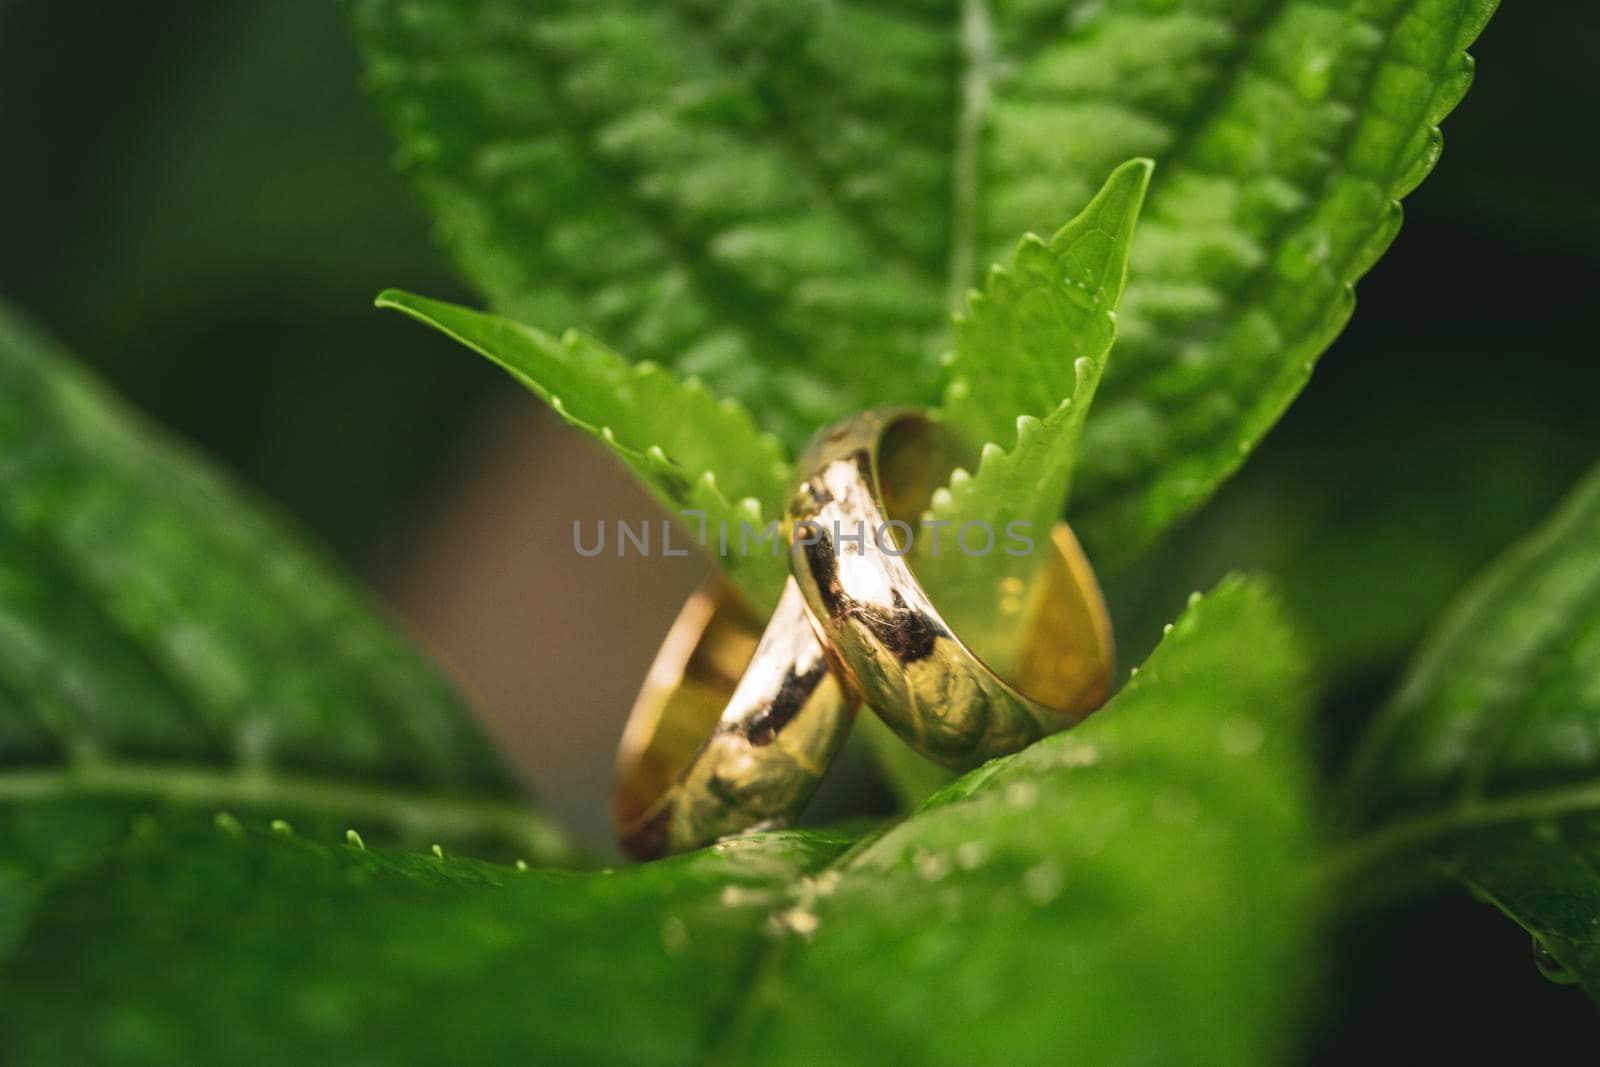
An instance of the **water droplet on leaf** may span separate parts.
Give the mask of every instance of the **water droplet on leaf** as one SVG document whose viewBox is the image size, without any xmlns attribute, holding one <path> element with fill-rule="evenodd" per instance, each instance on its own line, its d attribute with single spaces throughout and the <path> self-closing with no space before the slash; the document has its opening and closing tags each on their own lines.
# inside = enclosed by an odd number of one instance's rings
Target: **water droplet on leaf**
<svg viewBox="0 0 1600 1067">
<path fill-rule="evenodd" d="M 1537 936 L 1532 941 L 1532 949 L 1535 965 L 1544 977 L 1554 983 L 1564 985 L 1573 985 L 1579 983 L 1578 975 L 1554 956 L 1546 945 Z"/>
<path fill-rule="evenodd" d="M 676 956 L 681 954 L 690 944 L 690 935 L 686 923 L 678 916 L 668 916 L 663 920 L 661 928 L 661 939 L 663 947 L 668 955 Z"/>
<path fill-rule="evenodd" d="M 958 846 L 955 853 L 957 863 L 965 870 L 974 870 L 983 864 L 988 854 L 988 847 L 983 841 L 968 841 Z"/>
<path fill-rule="evenodd" d="M 1037 787 L 1027 781 L 1018 781 L 1010 784 L 1006 787 L 1004 795 L 1006 801 L 1012 808 L 1028 808 L 1032 806 L 1037 798 Z"/>
<path fill-rule="evenodd" d="M 1231 756 L 1241 757 L 1252 755 L 1261 749 L 1265 738 L 1265 733 L 1259 722 L 1249 717 L 1235 716 L 1224 721 L 1219 728 L 1219 738 L 1223 751 Z"/>
<path fill-rule="evenodd" d="M 1042 906 L 1051 903 L 1061 892 L 1065 883 L 1063 874 L 1059 866 L 1051 861 L 1045 861 L 1024 872 L 1022 886 L 1024 893 L 1035 903 Z"/>
<path fill-rule="evenodd" d="M 946 854 L 922 850 L 920 854 L 915 857 L 914 862 L 919 875 L 924 881 L 933 882 L 941 880 L 948 874 L 951 868 L 950 858 Z"/>
<path fill-rule="evenodd" d="M 779 932 L 789 932 L 808 938 L 818 930 L 820 922 L 816 914 L 796 905 L 773 916 L 772 923 Z"/>
</svg>

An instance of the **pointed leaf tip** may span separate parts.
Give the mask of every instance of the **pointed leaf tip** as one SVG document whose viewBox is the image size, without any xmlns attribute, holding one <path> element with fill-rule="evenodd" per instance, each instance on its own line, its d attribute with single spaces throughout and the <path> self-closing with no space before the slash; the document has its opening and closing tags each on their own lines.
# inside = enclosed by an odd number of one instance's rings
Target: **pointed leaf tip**
<svg viewBox="0 0 1600 1067">
<path fill-rule="evenodd" d="M 761 501 L 765 515 L 778 515 L 787 486 L 788 460 L 777 440 L 759 430 L 753 418 L 735 401 L 714 396 L 701 381 L 681 380 L 659 363 L 634 364 L 588 335 L 570 328 L 558 338 L 507 318 L 388 289 L 379 298 L 380 306 L 392 307 L 441 332 L 493 362 L 550 406 L 570 426 L 598 440 L 646 486 L 669 513 L 679 517 L 685 508 L 703 511 L 716 521 L 735 525 L 741 515 L 735 502 L 749 496 Z M 785 574 L 782 560 L 760 555 L 723 557 L 731 579 L 757 604 L 773 605 Z"/>
</svg>

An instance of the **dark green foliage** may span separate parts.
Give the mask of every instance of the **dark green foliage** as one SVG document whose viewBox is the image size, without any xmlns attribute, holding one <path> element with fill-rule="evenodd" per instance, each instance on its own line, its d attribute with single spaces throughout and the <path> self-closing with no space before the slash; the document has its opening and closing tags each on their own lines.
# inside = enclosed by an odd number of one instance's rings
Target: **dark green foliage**
<svg viewBox="0 0 1600 1067">
<path fill-rule="evenodd" d="M 1520 545 L 1469 590 L 1451 611 L 1371 730 L 1346 783 L 1351 822 L 1360 835 L 1343 860 L 1357 876 L 1372 877 L 1405 864 L 1435 863 L 1534 933 L 1549 954 L 1600 999 L 1600 474 L 1592 472 L 1544 528 Z"/>
</svg>

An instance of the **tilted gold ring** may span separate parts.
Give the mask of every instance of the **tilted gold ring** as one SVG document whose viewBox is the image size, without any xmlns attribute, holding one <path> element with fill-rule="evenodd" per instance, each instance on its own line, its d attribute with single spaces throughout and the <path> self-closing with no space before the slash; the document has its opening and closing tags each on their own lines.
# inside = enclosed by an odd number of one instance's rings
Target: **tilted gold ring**
<svg viewBox="0 0 1600 1067">
<path fill-rule="evenodd" d="M 909 525 L 920 517 L 937 476 L 938 428 L 918 412 L 901 410 L 866 412 L 819 432 L 800 463 L 804 478 L 790 501 L 791 571 L 841 673 L 864 701 L 908 744 L 938 763 L 960 770 L 1021 748 L 1041 736 L 1074 725 L 1101 704 L 1109 692 L 1114 659 L 1110 626 L 1103 598 L 1087 560 L 1065 523 L 1052 530 L 1050 559 L 1041 565 L 1033 618 L 1019 621 L 1024 638 L 1013 674 L 1015 685 L 1004 680 L 951 631 L 896 546 L 891 521 Z"/>
<path fill-rule="evenodd" d="M 648 859 L 699 847 L 729 834 L 790 824 L 806 803 L 849 732 L 856 704 L 830 668 L 792 577 L 763 633 L 728 586 L 715 581 L 692 596 L 668 633 L 630 715 L 618 752 L 613 811 L 621 846 L 635 858 Z"/>
</svg>

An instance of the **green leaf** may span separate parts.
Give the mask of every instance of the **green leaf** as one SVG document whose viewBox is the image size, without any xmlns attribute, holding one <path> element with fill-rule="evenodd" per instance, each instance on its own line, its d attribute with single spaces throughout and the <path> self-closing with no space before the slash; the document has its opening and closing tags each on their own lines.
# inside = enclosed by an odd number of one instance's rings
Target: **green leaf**
<svg viewBox="0 0 1600 1067">
<path fill-rule="evenodd" d="M 148 824 L 110 859 L 58 885 L 0 977 L 0 1047 L 11 1061 L 38 1064 L 525 1063 L 670 1065 L 699 1063 L 721 1012 L 740 995 L 769 912 L 789 883 L 838 853 L 843 839 L 825 833 L 766 835 L 631 870 L 595 872 L 522 870 L 433 855 L 404 855 L 319 844 L 297 836 L 165 820 Z"/>
<path fill-rule="evenodd" d="M 672 515 L 683 520 L 703 547 L 720 554 L 720 563 L 756 605 L 771 610 L 787 574 L 779 536 L 772 537 L 765 552 L 754 539 L 780 516 L 790 470 L 779 442 L 759 430 L 746 412 L 733 401 L 716 401 L 698 380 L 679 381 L 653 363 L 631 365 L 592 339 L 572 330 L 559 339 L 510 320 L 390 289 L 378 298 L 378 306 L 396 309 L 436 329 L 495 362 L 548 404 L 570 425 L 595 437 L 630 469 Z M 742 523 L 749 532 L 751 551 L 737 550 Z M 700 512 L 703 516 L 683 519 L 684 511 Z M 729 551 L 721 553 L 724 529 Z"/>
<path fill-rule="evenodd" d="M 586 328 L 628 354 L 705 378 L 719 394 L 736 396 L 796 449 L 818 424 L 876 401 L 919 401 L 932 396 L 950 301 L 945 277 L 951 196 L 947 165 L 957 103 L 955 23 L 910 12 L 850 5 L 538 2 L 514 0 L 357 1 L 350 6 L 367 61 L 367 82 L 400 144 L 399 160 L 437 219 L 439 235 L 464 272 L 498 310 L 520 321 Z"/>
<path fill-rule="evenodd" d="M 577 326 L 741 400 L 794 449 L 823 421 L 875 403 L 933 403 L 941 388 L 937 356 L 950 348 L 949 314 L 981 273 L 1025 232 L 1049 232 L 1115 164 L 1137 154 L 1157 161 L 1121 318 L 1121 342 L 1086 432 L 1074 514 L 1095 559 L 1122 562 L 1203 501 L 1241 462 L 1295 395 L 1352 310 L 1351 286 L 1396 236 L 1401 198 L 1425 176 L 1440 154 L 1439 123 L 1470 83 L 1469 45 L 1492 13 L 1494 0 L 1109 0 L 1095 4 L 899 4 L 605 0 L 355 0 L 350 7 L 366 59 L 369 85 L 400 146 L 399 154 L 463 272 L 499 309 L 523 321 Z"/>
<path fill-rule="evenodd" d="M 900 825 L 843 853 L 847 834 L 760 834 L 666 861 L 614 872 L 520 871 L 438 855 L 404 856 L 311 842 L 281 827 L 270 836 L 228 817 L 198 829 L 192 819 L 142 820 L 131 840 L 55 885 L 1 976 L 0 1032 L 21 1062 L 354 1062 L 381 1046 L 386 1061 L 621 1063 L 1055 1062 L 1064 1058 L 1097 1063 L 1271 1062 L 1291 1039 L 1318 916 L 1303 731 L 1308 700 L 1299 654 L 1261 585 L 1232 579 L 1186 613 L 1134 682 L 1089 724 L 969 773 Z"/>
<path fill-rule="evenodd" d="M 1300 653 L 1284 629 L 1274 600 L 1256 583 L 1234 579 L 1190 607 L 1138 675 L 1111 704 L 1084 725 L 969 773 L 904 822 L 810 879 L 778 920 L 789 936 L 769 954 L 731 1034 L 727 1062 L 796 1063 L 1266 1063 L 1289 1048 L 1318 927 L 1306 730 L 1309 707 Z"/>
<path fill-rule="evenodd" d="M 482 738 L 456 693 L 317 556 L 288 535 L 283 522 L 184 449 L 138 421 L 51 343 L 0 304 L 0 916 L 0 926 L 22 927 L 27 904 L 50 874 L 88 863 L 143 811 L 165 808 L 233 809 L 337 828 L 358 824 L 377 838 L 465 841 L 507 855 L 565 855 L 561 836 L 530 809 Z"/>
<path fill-rule="evenodd" d="M 1357 836 L 1340 857 L 1338 868 L 1353 884 L 1431 864 L 1440 866 L 1531 932 L 1600 1000 L 1600 508 L 1600 470 L 1596 467 L 1545 527 L 1514 549 L 1471 588 L 1452 609 L 1364 740 L 1346 783 L 1349 819 Z"/>
<path fill-rule="evenodd" d="M 1073 141 L 1087 164 L 1138 152 L 1155 156 L 1159 166 L 1133 255 L 1116 351 L 1085 437 L 1074 514 L 1092 554 L 1107 562 L 1125 561 L 1209 496 L 1243 461 L 1308 380 L 1314 362 L 1341 331 L 1354 306 L 1353 283 L 1382 255 L 1401 227 L 1399 203 L 1437 162 L 1442 144 L 1437 124 L 1458 103 L 1472 80 L 1468 48 L 1495 9 L 1495 0 L 1263 0 L 1232 6 L 1236 14 L 1222 17 L 1193 2 L 1156 14 L 1145 4 L 1110 4 L 1081 37 L 1055 45 L 1034 89 L 1064 94 L 1051 120 L 1078 124 Z M 1140 62 L 1168 73 L 1130 78 Z"/>
<path fill-rule="evenodd" d="M 934 493 L 928 520 L 947 524 L 936 551 L 930 536 L 916 541 L 915 566 L 956 632 L 1003 671 L 1012 663 L 1015 613 L 1003 612 L 1005 585 L 1030 582 L 1050 551 L 1049 531 L 1064 510 L 1078 453 L 1078 440 L 1116 334 L 1116 309 L 1126 281 L 1128 252 L 1152 167 L 1148 161 L 1135 159 L 1115 170 L 1092 202 L 1047 243 L 1030 234 L 1022 240 L 1010 269 L 992 268 L 984 291 L 971 296 L 969 314 L 957 322 L 957 344 L 943 412 L 952 429 L 983 450 L 976 476 L 958 467 L 949 485 Z M 971 552 L 962 549 L 968 522 L 994 534 L 994 548 L 976 555 L 986 539 L 981 536 Z M 1011 555 L 1011 524 L 1031 538 L 1035 551 Z"/>
<path fill-rule="evenodd" d="M 1116 309 L 1126 285 L 1128 258 L 1135 226 L 1153 168 L 1149 160 L 1130 160 L 1113 171 L 1089 205 L 1046 242 L 1031 233 L 1022 238 L 1009 267 L 991 266 L 982 291 L 969 294 L 967 313 L 956 320 L 956 348 L 949 361 L 950 379 L 942 409 L 947 422 L 973 446 L 994 443 L 1004 447 L 1017 440 L 1019 417 L 1045 418 L 1075 396 L 1086 373 L 1097 383 L 1116 333 Z M 1068 457 L 1059 464 L 1069 472 L 1075 436 L 1061 439 Z M 1060 514 L 1063 499 L 1045 510 L 1051 519 Z M 1088 404 L 1076 405 L 1080 421 Z"/>
</svg>

